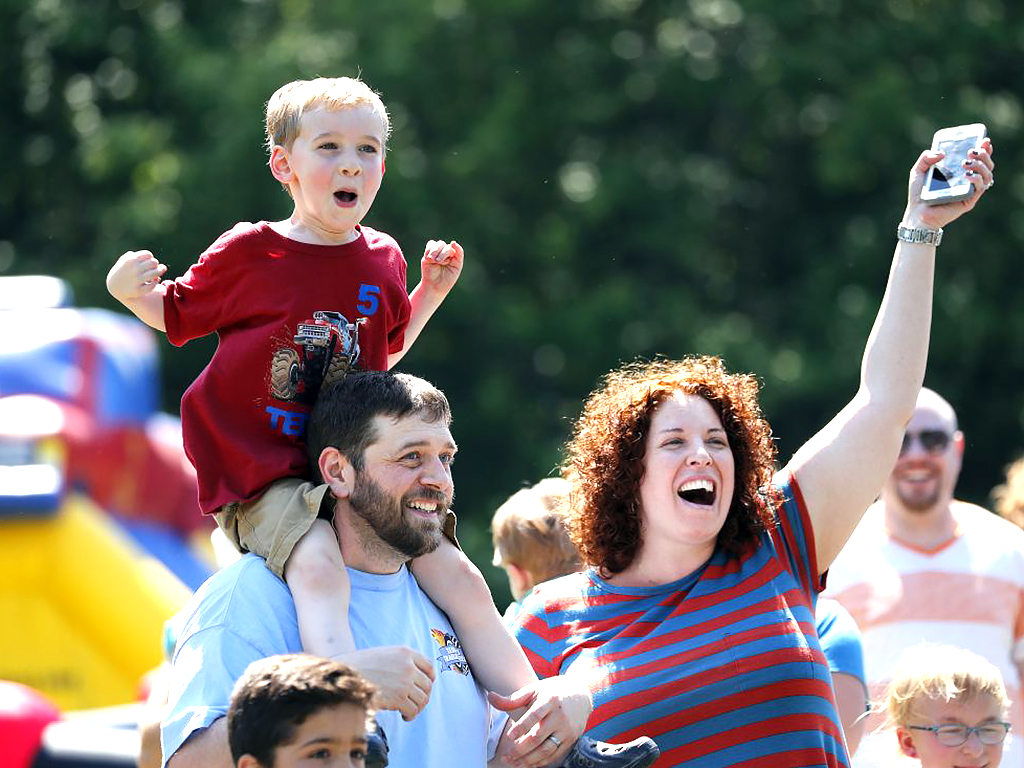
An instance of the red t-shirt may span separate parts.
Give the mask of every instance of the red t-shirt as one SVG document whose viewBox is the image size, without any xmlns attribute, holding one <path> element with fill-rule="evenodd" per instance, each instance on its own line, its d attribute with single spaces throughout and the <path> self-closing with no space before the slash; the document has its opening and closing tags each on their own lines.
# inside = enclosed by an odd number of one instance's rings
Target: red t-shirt
<svg viewBox="0 0 1024 768">
<path fill-rule="evenodd" d="M 336 246 L 304 244 L 280 235 L 266 222 L 240 223 L 224 234 L 178 280 L 166 282 L 164 314 L 167 337 L 175 346 L 216 331 L 220 341 L 211 361 L 184 394 L 181 405 L 184 447 L 198 474 L 200 507 L 208 515 L 229 502 L 251 500 L 277 478 L 308 476 L 304 439 L 305 423 L 311 408 L 303 377 L 315 367 L 306 363 L 306 350 L 293 340 L 298 324 L 313 321 L 314 311 L 338 311 L 351 322 L 366 317 L 358 332 L 360 356 L 356 366 L 365 370 L 386 370 L 388 354 L 401 350 L 411 310 L 406 285 L 406 263 L 397 243 L 390 236 L 363 226 L 354 242 Z"/>
</svg>

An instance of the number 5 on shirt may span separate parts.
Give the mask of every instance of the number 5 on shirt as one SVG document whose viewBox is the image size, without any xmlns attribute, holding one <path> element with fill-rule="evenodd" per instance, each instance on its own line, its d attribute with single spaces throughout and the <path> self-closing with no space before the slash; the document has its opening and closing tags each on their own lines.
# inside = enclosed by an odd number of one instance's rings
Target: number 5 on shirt
<svg viewBox="0 0 1024 768">
<path fill-rule="evenodd" d="M 380 286 L 361 284 L 359 290 L 358 297 L 359 301 L 355 308 L 365 316 L 371 316 L 376 312 L 379 306 L 379 297 L 381 290 Z"/>
</svg>

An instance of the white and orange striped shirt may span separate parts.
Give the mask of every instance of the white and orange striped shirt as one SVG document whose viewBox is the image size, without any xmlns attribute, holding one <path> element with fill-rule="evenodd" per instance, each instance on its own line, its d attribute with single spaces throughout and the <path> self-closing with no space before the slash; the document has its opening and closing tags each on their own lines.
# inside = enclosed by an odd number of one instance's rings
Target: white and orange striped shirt
<svg viewBox="0 0 1024 768">
<path fill-rule="evenodd" d="M 907 649 L 922 643 L 949 644 L 969 649 L 995 664 L 1002 673 L 1012 703 L 1010 717 L 1013 727 L 1001 765 L 1007 768 L 1024 768 L 1024 708 L 1021 704 L 1021 682 L 1018 666 L 1024 659 L 1024 531 L 983 508 L 963 502 L 953 502 L 953 513 L 958 525 L 952 538 L 929 551 L 898 540 L 886 530 L 881 503 L 872 506 L 829 570 L 825 594 L 838 600 L 854 618 L 862 632 L 866 676 L 873 703 L 879 702 L 889 679 Z M 885 729 L 881 715 L 870 718 L 854 760 L 854 768 L 888 768 L 899 763 L 896 735 Z"/>
</svg>

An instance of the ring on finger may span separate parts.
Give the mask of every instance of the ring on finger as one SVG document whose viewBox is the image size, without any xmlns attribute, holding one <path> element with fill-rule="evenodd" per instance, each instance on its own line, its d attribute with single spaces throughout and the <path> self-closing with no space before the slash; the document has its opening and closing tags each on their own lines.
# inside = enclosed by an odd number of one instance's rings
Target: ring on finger
<svg viewBox="0 0 1024 768">
<path fill-rule="evenodd" d="M 555 746 L 556 750 L 561 747 L 562 741 L 553 734 L 552 734 L 547 737 L 548 741 L 549 739 Z"/>
</svg>

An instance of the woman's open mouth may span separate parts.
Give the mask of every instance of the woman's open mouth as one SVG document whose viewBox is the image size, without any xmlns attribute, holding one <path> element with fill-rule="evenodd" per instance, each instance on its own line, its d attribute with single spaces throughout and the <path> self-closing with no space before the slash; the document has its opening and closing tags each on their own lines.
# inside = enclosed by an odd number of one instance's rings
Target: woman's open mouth
<svg viewBox="0 0 1024 768">
<path fill-rule="evenodd" d="M 710 480 L 704 479 L 687 481 L 676 491 L 680 498 L 690 503 L 703 506 L 711 506 L 715 501 L 716 497 L 716 493 L 714 485 Z"/>
</svg>

